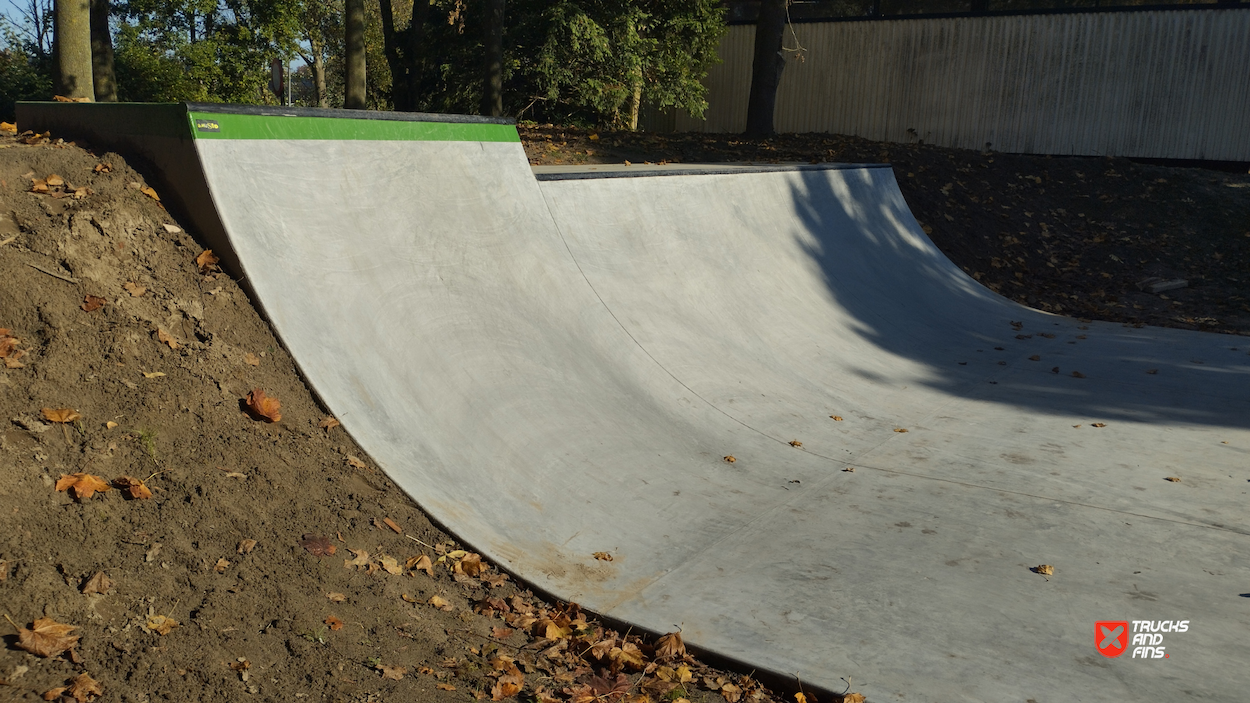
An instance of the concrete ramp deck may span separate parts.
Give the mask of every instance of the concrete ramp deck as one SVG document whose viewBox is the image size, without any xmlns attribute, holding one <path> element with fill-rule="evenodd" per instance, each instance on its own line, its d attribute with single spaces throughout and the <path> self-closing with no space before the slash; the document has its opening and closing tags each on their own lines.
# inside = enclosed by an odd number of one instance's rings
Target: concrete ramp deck
<svg viewBox="0 0 1250 703">
<path fill-rule="evenodd" d="M 214 106 L 190 106 L 184 116 L 194 161 L 164 168 L 198 169 L 210 196 L 216 231 L 310 383 L 355 439 L 431 515 L 499 564 L 543 590 L 656 633 L 682 628 L 687 642 L 754 667 L 841 692 L 845 677 L 872 701 L 1243 701 L 1250 686 L 1250 519 L 1250 344 L 1240 338 L 1074 320 L 1023 308 L 984 289 L 950 263 L 919 230 L 887 166 L 608 171 L 530 170 L 514 129 L 503 123 L 332 119 L 311 111 L 265 116 Z M 1167 658 L 1103 657 L 1095 646 L 1095 621 L 1190 621 L 1187 632 L 1162 634 Z M 28 106 L 24 127 L 40 117 L 107 124 L 93 105 Z M 213 120 L 217 131 L 196 132 L 196 120 Z M 1029 569 L 1053 564 L 1049 578 Z"/>
</svg>

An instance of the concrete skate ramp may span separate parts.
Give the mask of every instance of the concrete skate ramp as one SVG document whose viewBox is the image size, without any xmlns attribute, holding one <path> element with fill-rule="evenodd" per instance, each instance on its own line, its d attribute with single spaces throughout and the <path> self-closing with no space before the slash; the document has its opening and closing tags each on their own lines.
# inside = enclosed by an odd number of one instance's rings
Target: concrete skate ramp
<svg viewBox="0 0 1250 703">
<path fill-rule="evenodd" d="M 651 631 L 682 629 L 688 642 L 754 667 L 841 692 L 843 676 L 873 701 L 1245 700 L 1250 616 L 1249 484 L 1250 348 L 1241 338 L 1072 320 L 1023 308 L 986 290 L 947 261 L 916 226 L 888 167 L 867 167 L 533 174 L 510 125 L 397 122 L 231 114 L 197 107 L 187 118 L 213 121 L 218 131 L 191 134 L 225 241 L 266 313 L 313 387 L 356 440 L 414 499 L 468 543 L 541 589 Z M 1096 646 L 1095 621 L 1190 621 L 1185 633 L 1159 633 L 1168 658 L 1103 657 Z M 1049 578 L 1029 569 L 1053 564 Z"/>
</svg>

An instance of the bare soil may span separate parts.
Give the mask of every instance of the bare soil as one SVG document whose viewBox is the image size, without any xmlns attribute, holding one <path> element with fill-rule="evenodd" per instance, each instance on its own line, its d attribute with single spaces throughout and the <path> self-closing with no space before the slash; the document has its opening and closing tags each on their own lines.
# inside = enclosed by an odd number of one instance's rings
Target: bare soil
<svg viewBox="0 0 1250 703">
<path fill-rule="evenodd" d="M 0 611 L 13 620 L 0 651 L 0 699 L 41 700 L 84 673 L 100 684 L 62 691 L 85 701 L 455 701 L 500 698 L 547 701 L 778 700 L 746 672 L 721 671 L 647 637 L 616 632 L 570 604 L 545 602 L 456 543 L 385 476 L 319 406 L 270 329 L 232 278 L 197 261 L 204 247 L 147 192 L 148 182 L 118 154 L 96 153 L 72 144 L 2 135 L 0 145 L 0 483 Z M 892 162 L 909 204 L 940 248 L 984 284 L 1029 305 L 1082 317 L 1250 334 L 1250 176 L 1142 165 L 1118 159 L 1055 159 L 884 144 L 827 135 L 789 135 L 754 143 L 727 136 L 601 133 L 555 128 L 521 129 L 532 162 L 807 161 Z M 23 650 L 17 633 L 42 617 L 76 627 L 77 646 L 46 658 Z M 57 485 L 80 472 L 103 478 L 135 477 L 153 492 L 149 499 L 128 498 L 119 487 L 78 500 Z M 281 421 L 269 422 L 247 409 L 247 397 L 255 388 L 281 401 Z M 1133 284 L 1150 276 L 1188 279 L 1189 287 L 1153 296 Z M 64 424 L 45 409 L 80 415 Z M 30 193 L 37 180 L 49 184 L 48 193 Z"/>
</svg>

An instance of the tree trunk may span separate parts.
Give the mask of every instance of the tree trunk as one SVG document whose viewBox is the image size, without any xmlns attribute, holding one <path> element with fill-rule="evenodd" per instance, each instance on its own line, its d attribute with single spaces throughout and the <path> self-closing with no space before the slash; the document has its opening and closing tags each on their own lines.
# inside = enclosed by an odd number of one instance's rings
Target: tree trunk
<svg viewBox="0 0 1250 703">
<path fill-rule="evenodd" d="M 326 70 L 323 52 L 324 48 L 319 41 L 312 44 L 313 58 L 311 65 L 314 82 L 315 95 L 318 107 L 325 108 L 329 107 L 326 82 Z"/>
<path fill-rule="evenodd" d="M 641 103 L 642 83 L 642 77 L 639 72 L 633 76 L 633 89 L 631 93 L 629 116 L 629 130 L 636 131 L 638 127 Z"/>
<path fill-rule="evenodd" d="M 763 0 L 756 26 L 752 79 L 750 88 L 746 130 L 746 136 L 756 138 L 769 136 L 775 133 L 774 118 L 776 95 L 785 61 L 782 51 L 783 35 L 787 19 L 787 0 Z"/>
<path fill-rule="evenodd" d="M 502 93 L 503 89 L 503 37 L 506 0 L 485 0 L 486 21 L 484 79 L 482 103 L 481 110 L 482 114 L 498 117 L 503 115 Z"/>
<path fill-rule="evenodd" d="M 58 0 L 55 4 L 55 34 L 58 92 L 65 97 L 95 99 L 92 74 L 92 51 L 89 0 Z"/>
<path fill-rule="evenodd" d="M 396 29 L 394 25 L 391 0 L 380 0 L 380 6 L 384 43 L 384 50 L 392 76 L 392 100 L 396 111 L 416 111 L 419 95 L 421 41 L 430 6 L 429 2 L 414 2 L 411 24 L 403 30 Z"/>
<path fill-rule="evenodd" d="M 114 51 L 109 29 L 110 7 L 110 0 L 91 0 L 91 43 L 93 70 L 93 81 L 95 100 L 102 102 L 117 102 L 116 81 L 114 67 Z"/>
<path fill-rule="evenodd" d="M 345 96 L 344 107 L 348 109 L 364 109 L 366 105 L 365 23 L 364 0 L 346 0 L 345 5 L 346 22 L 345 49 Z"/>
</svg>

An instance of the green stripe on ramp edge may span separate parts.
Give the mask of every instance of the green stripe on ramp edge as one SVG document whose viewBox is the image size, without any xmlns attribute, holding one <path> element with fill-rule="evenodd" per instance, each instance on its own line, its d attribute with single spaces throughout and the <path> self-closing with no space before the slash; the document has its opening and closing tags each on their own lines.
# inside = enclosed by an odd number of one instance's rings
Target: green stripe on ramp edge
<svg viewBox="0 0 1250 703">
<path fill-rule="evenodd" d="M 192 132 L 196 139 L 272 140 L 340 140 L 520 142 L 515 126 L 508 124 L 469 123 L 352 119 L 319 117 L 255 115 L 203 112 L 189 112 L 188 116 Z"/>
</svg>

